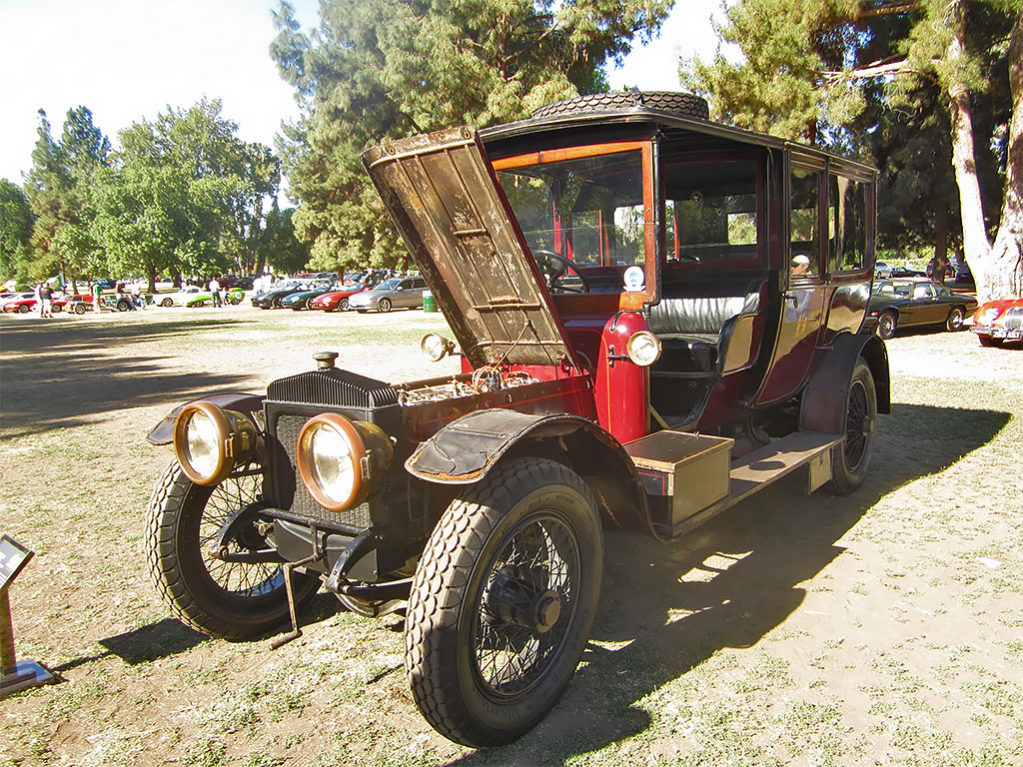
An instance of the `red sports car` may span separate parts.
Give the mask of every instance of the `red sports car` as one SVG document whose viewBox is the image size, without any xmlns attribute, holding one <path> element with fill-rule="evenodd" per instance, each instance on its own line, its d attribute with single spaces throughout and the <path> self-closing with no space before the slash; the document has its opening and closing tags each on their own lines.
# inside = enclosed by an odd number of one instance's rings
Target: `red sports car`
<svg viewBox="0 0 1023 767">
<path fill-rule="evenodd" d="M 998 346 L 1004 343 L 1020 343 L 1023 339 L 1023 297 L 1019 298 L 995 300 L 982 304 L 974 313 L 972 330 L 977 336 L 982 346 Z"/>
<path fill-rule="evenodd" d="M 313 298 L 309 301 L 308 308 L 313 310 L 317 309 L 330 312 L 333 311 L 345 311 L 349 310 L 349 297 L 366 289 L 364 284 L 357 283 L 347 287 L 343 290 L 322 294 Z"/>
<path fill-rule="evenodd" d="M 24 293 L 19 296 L 7 299 L 3 302 L 3 310 L 6 312 L 19 313 L 28 313 L 38 308 L 37 301 L 33 293 Z"/>
<path fill-rule="evenodd" d="M 54 312 L 65 311 L 69 313 L 82 314 L 93 311 L 93 295 L 80 294 L 78 295 L 69 295 L 59 299 L 54 299 L 52 307 Z"/>
</svg>

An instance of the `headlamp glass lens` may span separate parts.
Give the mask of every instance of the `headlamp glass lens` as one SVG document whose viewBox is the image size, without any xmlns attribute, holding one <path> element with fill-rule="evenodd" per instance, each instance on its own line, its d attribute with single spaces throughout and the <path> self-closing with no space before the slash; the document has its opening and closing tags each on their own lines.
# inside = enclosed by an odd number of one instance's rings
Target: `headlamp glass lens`
<svg viewBox="0 0 1023 767">
<path fill-rule="evenodd" d="M 187 459 L 194 472 L 205 477 L 212 477 L 216 472 L 220 461 L 218 439 L 218 433 L 215 422 L 204 412 L 197 410 L 190 415 L 186 428 L 187 446 Z"/>
<path fill-rule="evenodd" d="M 660 342 L 654 334 L 648 331 L 641 331 L 634 334 L 629 340 L 627 346 L 627 352 L 630 359 L 636 364 L 642 366 L 648 366 L 652 364 L 659 358 L 661 351 Z"/>
<path fill-rule="evenodd" d="M 320 424 L 313 429 L 309 439 L 309 446 L 313 478 L 324 494 L 336 502 L 343 502 L 352 495 L 355 481 L 355 469 L 349 440 L 337 430 L 327 425 Z"/>
</svg>

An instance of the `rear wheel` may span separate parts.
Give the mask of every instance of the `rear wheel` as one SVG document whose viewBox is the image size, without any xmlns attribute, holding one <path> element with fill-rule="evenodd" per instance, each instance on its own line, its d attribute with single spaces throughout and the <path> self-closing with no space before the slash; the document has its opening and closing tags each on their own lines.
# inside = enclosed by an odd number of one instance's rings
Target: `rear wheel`
<svg viewBox="0 0 1023 767">
<path fill-rule="evenodd" d="M 28 313 L 31 311 L 31 307 L 27 304 L 23 304 L 18 307 L 19 314 L 20 313 Z"/>
<path fill-rule="evenodd" d="M 847 394 L 845 429 L 845 438 L 842 444 L 835 449 L 832 456 L 832 479 L 829 487 L 837 494 L 847 494 L 858 488 L 865 479 L 875 437 L 877 418 L 877 403 L 874 382 L 869 366 L 861 356 L 853 369 Z"/>
<path fill-rule="evenodd" d="M 490 746 L 514 741 L 541 720 L 553 707 L 574 673 L 591 629 L 599 597 L 603 550 L 600 520 L 592 494 L 581 478 L 563 465 L 546 459 L 520 458 L 511 460 L 452 502 L 434 530 L 420 560 L 411 593 L 405 635 L 405 659 L 413 696 L 425 719 L 445 737 L 469 746 Z"/>
<path fill-rule="evenodd" d="M 897 325 L 897 320 L 896 315 L 892 312 L 886 312 L 878 318 L 877 335 L 883 339 L 887 340 L 892 338 L 895 333 Z"/>
<path fill-rule="evenodd" d="M 339 311 L 347 311 L 350 309 L 349 298 L 342 298 L 338 303 L 337 307 Z"/>
<path fill-rule="evenodd" d="M 163 307 L 169 307 L 173 306 L 173 299 L 167 298 L 166 298 L 162 300 L 160 305 Z"/>
<path fill-rule="evenodd" d="M 259 498 L 262 490 L 262 473 L 237 471 L 217 486 L 207 487 L 191 483 L 175 461 L 164 472 L 151 499 L 147 515 L 146 549 L 150 573 L 159 591 L 178 618 L 191 627 L 209 635 L 232 640 L 248 639 L 262 635 L 286 622 L 290 617 L 282 566 L 275 562 L 229 562 L 215 556 L 213 551 L 225 525 Z M 262 524 L 254 516 L 249 522 L 237 525 L 226 544 L 229 554 L 241 554 L 273 547 Z M 294 572 L 292 579 L 298 605 L 314 596 L 319 584 L 319 578 Z"/>
<path fill-rule="evenodd" d="M 383 298 L 378 301 L 377 307 L 379 312 L 384 313 L 390 312 L 392 307 L 391 301 L 387 298 Z"/>
<path fill-rule="evenodd" d="M 76 302 L 74 309 L 74 313 L 80 315 L 86 313 L 90 307 L 84 302 Z"/>
<path fill-rule="evenodd" d="M 963 326 L 965 315 L 964 308 L 956 306 L 950 311 L 946 320 L 946 329 L 949 331 L 959 331 Z"/>
<path fill-rule="evenodd" d="M 124 312 L 129 310 L 129 303 L 125 300 L 118 300 L 116 307 L 117 312 Z"/>
</svg>

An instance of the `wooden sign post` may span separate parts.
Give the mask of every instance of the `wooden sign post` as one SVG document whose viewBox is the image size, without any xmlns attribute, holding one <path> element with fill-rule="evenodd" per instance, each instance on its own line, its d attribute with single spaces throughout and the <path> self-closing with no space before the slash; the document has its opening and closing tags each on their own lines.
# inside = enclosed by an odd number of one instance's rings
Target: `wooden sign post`
<svg viewBox="0 0 1023 767">
<path fill-rule="evenodd" d="M 6 535 L 0 538 L 0 698 L 17 691 L 48 682 L 53 680 L 52 675 L 36 662 L 29 660 L 17 661 L 14 648 L 13 629 L 8 592 L 10 585 L 32 557 L 34 553 Z"/>
</svg>

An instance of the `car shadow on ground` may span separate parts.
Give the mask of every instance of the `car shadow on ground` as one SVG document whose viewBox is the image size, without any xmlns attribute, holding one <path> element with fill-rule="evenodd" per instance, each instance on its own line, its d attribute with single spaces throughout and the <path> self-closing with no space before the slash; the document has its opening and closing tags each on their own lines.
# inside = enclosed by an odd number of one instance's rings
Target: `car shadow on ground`
<svg viewBox="0 0 1023 767">
<path fill-rule="evenodd" d="M 804 494 L 805 469 L 739 504 L 679 541 L 665 545 L 635 534 L 608 533 L 601 607 L 592 635 L 596 641 L 613 643 L 615 650 L 591 643 L 565 696 L 546 719 L 518 742 L 499 749 L 480 749 L 452 763 L 468 765 L 555 765 L 641 733 L 651 725 L 651 717 L 636 703 L 725 648 L 747 648 L 757 643 L 801 605 L 807 592 L 799 585 L 813 578 L 846 550 L 837 543 L 876 502 L 902 485 L 951 466 L 963 456 L 991 441 L 1012 417 L 1006 413 L 981 410 L 957 410 L 915 405 L 895 405 L 883 424 L 867 481 L 854 495 Z"/>
<path fill-rule="evenodd" d="M 80 425 L 90 416 L 127 407 L 138 407 L 184 399 L 190 394 L 234 387 L 247 376 L 205 373 L 201 371 L 182 373 L 168 372 L 159 357 L 116 357 L 104 353 L 113 345 L 126 341 L 143 345 L 149 338 L 162 339 L 177 335 L 186 336 L 205 326 L 227 329 L 247 323 L 231 319 L 188 320 L 132 325 L 82 321 L 70 331 L 64 323 L 5 324 L 2 330 L 3 354 L 32 353 L 28 358 L 4 361 L 0 442 L 47 431 L 53 428 Z"/>
</svg>

